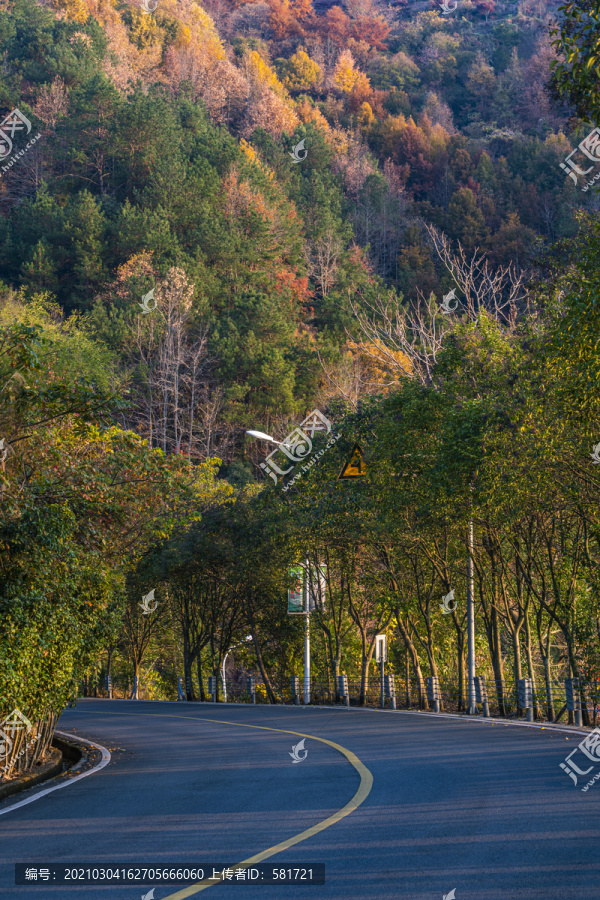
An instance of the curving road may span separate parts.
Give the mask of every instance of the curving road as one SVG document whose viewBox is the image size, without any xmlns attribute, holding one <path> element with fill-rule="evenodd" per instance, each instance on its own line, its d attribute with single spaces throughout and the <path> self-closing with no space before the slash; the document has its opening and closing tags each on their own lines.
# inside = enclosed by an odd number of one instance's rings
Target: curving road
<svg viewBox="0 0 600 900">
<path fill-rule="evenodd" d="M 59 729 L 102 744 L 112 755 L 102 770 L 16 809 L 6 810 L 49 785 L 0 803 L 0 897 L 28 900 L 139 900 L 150 886 L 14 886 L 14 863 L 74 863 L 121 866 L 215 863 L 233 867 L 266 853 L 264 861 L 292 868 L 318 863 L 326 864 L 326 885 L 292 886 L 210 884 L 210 897 L 231 896 L 251 900 L 312 897 L 316 900 L 439 900 L 454 889 L 456 900 L 595 900 L 600 899 L 600 782 L 583 793 L 558 766 L 582 739 L 576 729 L 552 730 L 403 712 L 360 710 L 85 700 L 62 714 Z M 207 887 L 192 886 L 156 886 L 153 900 L 179 900 L 202 896 Z M 305 734 L 306 759 L 294 765 L 289 753 L 300 739 Z"/>
</svg>

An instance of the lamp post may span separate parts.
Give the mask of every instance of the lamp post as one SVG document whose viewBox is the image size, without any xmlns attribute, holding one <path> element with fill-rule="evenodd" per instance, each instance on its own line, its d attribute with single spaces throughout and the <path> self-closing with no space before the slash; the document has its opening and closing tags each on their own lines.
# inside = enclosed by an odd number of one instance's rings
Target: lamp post
<svg viewBox="0 0 600 900">
<path fill-rule="evenodd" d="M 307 558 L 305 567 L 304 586 L 305 614 L 305 635 L 304 658 L 304 705 L 310 704 L 311 683 L 310 668 L 310 602 L 309 579 L 309 561 Z"/>
<path fill-rule="evenodd" d="M 305 562 L 304 583 L 304 604 L 305 626 L 304 659 L 304 689 L 303 693 L 305 706 L 310 703 L 310 604 L 309 563 L 308 558 Z M 283 447 L 289 446 L 283 442 L 279 442 L 269 435 L 259 431 L 253 430 L 247 430 L 246 434 L 257 439 L 267 441 Z"/>
<path fill-rule="evenodd" d="M 243 645 L 243 642 L 241 642 L 228 649 L 225 655 L 222 666 L 222 678 L 224 697 L 224 702 L 227 703 L 227 692 L 225 674 L 225 669 L 227 657 L 232 651 L 238 647 Z M 252 636 L 248 635 L 245 639 L 246 642 L 252 640 Z"/>
<path fill-rule="evenodd" d="M 469 715 L 477 715 L 478 711 L 476 703 L 475 692 L 475 613 L 474 590 L 473 537 L 473 520 L 471 516 L 469 523 L 469 539 L 467 593 L 467 626 L 468 648 L 468 699 Z"/>
</svg>

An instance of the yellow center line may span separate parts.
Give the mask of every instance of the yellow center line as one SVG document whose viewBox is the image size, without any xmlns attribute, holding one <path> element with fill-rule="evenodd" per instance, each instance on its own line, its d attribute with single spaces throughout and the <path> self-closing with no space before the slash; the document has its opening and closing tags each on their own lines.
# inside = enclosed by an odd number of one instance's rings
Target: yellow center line
<svg viewBox="0 0 600 900">
<path fill-rule="evenodd" d="M 290 730 L 213 719 L 206 717 L 177 715 L 173 713 L 164 714 L 136 713 L 136 715 L 155 717 L 172 717 L 228 725 L 235 727 L 250 728 L 290 734 L 318 741 L 332 747 L 343 755 L 357 771 L 360 777 L 360 784 L 355 794 L 348 803 L 334 814 L 305 830 L 249 858 L 231 865 L 229 868 L 244 868 L 260 862 L 297 844 L 311 837 L 343 819 L 359 807 L 367 797 L 372 787 L 373 779 L 372 774 L 353 752 L 334 742 L 320 737 Z M 206 879 L 167 896 L 162 900 L 181 900 L 223 882 Z M 108 712 L 100 714 L 130 716 L 130 713 Z"/>
</svg>

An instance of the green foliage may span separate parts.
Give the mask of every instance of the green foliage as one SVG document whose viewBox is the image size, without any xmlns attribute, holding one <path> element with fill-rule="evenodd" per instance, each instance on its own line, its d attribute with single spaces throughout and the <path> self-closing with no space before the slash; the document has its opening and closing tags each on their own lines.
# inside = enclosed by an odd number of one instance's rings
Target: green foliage
<svg viewBox="0 0 600 900">
<path fill-rule="evenodd" d="M 305 4 L 270 12 L 268 32 L 255 8 L 233 9 L 221 43 L 208 41 L 175 11 L 149 16 L 121 4 L 117 28 L 102 5 L 91 16 L 82 0 L 53 0 L 60 15 L 29 0 L 13 0 L 0 11 L 0 102 L 7 111 L 18 106 L 44 138 L 2 178 L 0 350 L 0 436 L 10 448 L 0 474 L 0 618 L 0 691 L 4 703 L 34 716 L 65 705 L 81 675 L 109 648 L 125 671 L 140 673 L 150 697 L 171 696 L 183 637 L 185 665 L 216 671 L 232 643 L 251 630 L 272 698 L 301 663 L 302 629 L 284 610 L 290 567 L 308 558 L 313 568 L 327 560 L 329 605 L 314 614 L 318 674 L 330 679 L 342 664 L 360 670 L 364 700 L 375 632 L 396 628 L 395 660 L 406 647 L 425 672 L 462 673 L 464 625 L 457 615 L 451 635 L 433 600 L 452 585 L 465 592 L 466 526 L 475 521 L 480 618 L 490 636 L 497 616 L 518 668 L 519 642 L 512 630 L 527 597 L 540 621 L 556 624 L 568 667 L 596 666 L 600 654 L 590 649 L 596 605 L 586 588 L 597 583 L 597 486 L 585 466 L 597 425 L 599 224 L 595 215 L 581 218 L 576 240 L 552 254 L 533 315 L 508 322 L 479 308 L 453 326 L 439 343 L 427 379 L 410 368 L 384 386 L 380 353 L 397 362 L 403 352 L 361 332 L 355 313 L 397 308 L 399 318 L 382 333 L 388 341 L 417 296 L 440 295 L 452 285 L 421 224 L 435 222 L 468 257 L 479 246 L 491 264 L 525 270 L 542 244 L 576 235 L 573 189 L 558 168 L 568 149 L 564 116 L 547 102 L 545 22 L 522 8 L 516 24 L 509 8 L 467 5 L 455 16 L 398 9 L 393 41 L 378 19 L 337 9 L 322 17 Z M 566 3 L 555 39 L 554 94 L 592 122 L 599 110 L 598 2 Z M 343 437 L 326 451 L 324 438 L 315 439 L 314 462 L 290 489 L 253 483 L 258 450 L 249 451 L 242 432 L 259 426 L 281 436 L 317 404 L 331 415 Z M 295 97 L 274 95 L 243 60 L 256 49 Z M 368 477 L 339 483 L 337 476 L 355 441 L 366 448 Z M 332 47 L 354 54 L 347 90 L 331 93 Z M 139 593 L 156 580 L 162 609 L 150 623 L 139 612 Z M 403 334 L 418 358 L 428 343 L 413 322 Z M 547 578 L 544 547 L 554 548 L 558 568 Z M 139 300 L 155 290 L 157 310 L 142 314 Z M 308 155 L 300 164 L 289 153 L 302 140 Z M 503 664 L 489 639 L 495 670 Z"/>
<path fill-rule="evenodd" d="M 596 121 L 600 110 L 600 4 L 595 0 L 583 0 L 577 4 L 570 2 L 559 7 L 559 11 L 562 15 L 559 28 L 552 30 L 553 43 L 558 59 L 551 62 L 552 75 L 551 84 L 556 96 L 574 107 L 579 117 L 585 121 Z"/>
</svg>

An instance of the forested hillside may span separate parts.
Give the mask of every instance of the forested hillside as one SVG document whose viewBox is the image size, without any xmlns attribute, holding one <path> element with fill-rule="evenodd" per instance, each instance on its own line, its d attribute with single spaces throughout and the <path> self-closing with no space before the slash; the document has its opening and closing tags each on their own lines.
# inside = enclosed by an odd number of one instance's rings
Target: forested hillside
<svg viewBox="0 0 600 900">
<path fill-rule="evenodd" d="M 544 687 L 546 710 L 554 710 L 553 683 L 561 675 L 600 677 L 598 458 L 598 196 L 573 174 L 595 172 L 594 124 L 600 114 L 595 2 L 561 8 L 538 0 L 460 0 L 453 2 L 274 0 L 240 3 L 235 0 L 4 0 L 0 5 L 0 130 L 0 365 L 1 383 L 0 688 L 8 703 L 40 716 L 67 703 L 85 671 L 120 672 L 125 683 L 142 672 L 149 695 L 166 696 L 184 672 L 190 696 L 205 696 L 204 676 L 219 673 L 226 651 L 250 632 L 253 658 L 271 701 L 301 660 L 301 632 L 284 607 L 293 567 L 307 558 L 314 572 L 327 565 L 327 605 L 316 608 L 315 673 L 328 683 L 344 664 L 355 673 L 365 702 L 376 632 L 390 633 L 392 665 L 410 667 L 422 704 L 424 676 L 439 674 L 455 684 L 457 708 L 464 709 L 468 562 L 473 561 L 478 622 L 477 667 L 495 680 L 501 712 L 523 671 Z M 339 437 L 334 445 L 315 432 L 311 469 L 268 470 L 263 460 L 272 447 L 245 434 L 257 429 L 283 441 L 316 408 Z M 363 448 L 367 476 L 347 484 L 336 479 L 357 442 Z M 437 601 L 452 591 L 464 601 L 448 618 Z M 140 598 L 156 588 L 157 613 L 140 612 Z M 564 164 L 579 144 L 586 151 L 575 171 Z"/>
<path fill-rule="evenodd" d="M 205 4 L 160 0 L 151 14 L 135 2 L 57 2 L 50 6 L 22 0 L 4 4 L 0 16 L 3 67 L 0 85 L 2 108 L 19 108 L 42 136 L 0 179 L 0 278 L 25 301 L 34 295 L 50 297 L 66 315 L 81 314 L 80 327 L 109 351 L 111 382 L 128 389 L 133 405 L 121 422 L 162 447 L 201 460 L 216 454 L 228 463 L 242 456 L 244 427 L 293 422 L 332 390 L 324 382 L 318 351 L 331 371 L 365 368 L 350 304 L 358 295 L 367 304 L 388 288 L 409 301 L 452 286 L 422 226 L 431 222 L 470 253 L 478 246 L 493 264 L 525 269 L 541 247 L 574 233 L 574 209 L 583 202 L 558 166 L 570 149 L 566 118 L 545 90 L 552 53 L 547 23 L 554 9 L 543 3 L 463 2 L 447 16 L 432 3 L 388 5 L 362 0 L 315 10 L 308 0 Z M 158 314 L 143 318 L 138 302 L 154 287 Z M 307 158 L 296 164 L 289 151 L 303 140 Z M 172 389 L 175 368 L 182 374 Z"/>
</svg>

